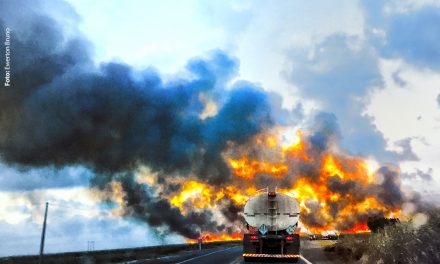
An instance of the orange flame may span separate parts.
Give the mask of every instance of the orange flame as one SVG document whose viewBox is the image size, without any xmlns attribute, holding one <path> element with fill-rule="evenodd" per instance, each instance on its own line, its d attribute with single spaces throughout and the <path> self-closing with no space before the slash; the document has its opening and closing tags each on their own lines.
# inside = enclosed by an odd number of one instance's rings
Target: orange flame
<svg viewBox="0 0 440 264">
<path fill-rule="evenodd" d="M 186 211 L 185 205 L 189 205 L 193 208 L 203 209 L 201 208 L 211 208 L 215 207 L 218 201 L 225 197 L 231 200 L 238 205 L 244 205 L 248 199 L 256 193 L 256 189 L 253 185 L 243 190 L 242 190 L 233 185 L 231 185 L 221 188 L 216 188 L 195 180 L 191 180 L 184 183 L 180 192 L 170 198 L 170 203 L 178 208 L 185 213 Z"/>
<path fill-rule="evenodd" d="M 254 161 L 250 161 L 246 158 L 241 159 L 237 160 L 230 159 L 229 161 L 235 175 L 242 178 L 247 179 L 253 179 L 257 173 L 261 173 L 270 174 L 277 178 L 281 177 L 288 172 L 288 166 L 281 164 L 272 164 L 267 162 L 263 162 L 252 160 Z"/>
<path fill-rule="evenodd" d="M 258 193 L 254 181 L 259 175 L 270 175 L 275 180 L 294 178 L 292 185 L 278 190 L 280 192 L 296 198 L 301 208 L 301 215 L 313 214 L 321 219 L 321 223 L 308 226 L 302 223 L 304 228 L 313 233 L 320 233 L 327 230 L 336 230 L 339 222 L 352 222 L 355 215 L 364 215 L 371 210 L 381 211 L 387 216 L 399 217 L 400 209 L 390 208 L 383 204 L 375 196 L 358 197 L 354 194 L 341 192 L 334 192 L 329 183 L 332 177 L 337 177 L 338 181 L 344 183 L 354 182 L 362 188 L 366 188 L 374 184 L 373 171 L 369 163 L 362 159 L 330 152 L 323 155 L 311 155 L 309 142 L 304 141 L 303 134 L 298 129 L 284 146 L 280 136 L 272 135 L 260 135 L 255 138 L 257 146 L 275 153 L 279 160 L 275 162 L 262 159 L 252 159 L 246 155 L 236 158 L 225 156 L 234 175 L 233 184 L 221 186 L 213 186 L 194 180 L 183 182 L 180 192 L 170 197 L 171 204 L 177 207 L 185 214 L 188 210 L 194 210 L 206 208 L 215 209 L 225 198 L 238 206 L 243 206 L 249 198 Z M 320 169 L 316 172 L 320 175 L 292 175 L 291 161 L 296 161 L 305 164 L 318 165 Z M 234 240 L 243 238 L 241 233 L 225 234 L 203 233 L 205 241 Z M 342 231 L 356 233 L 369 232 L 368 226 L 364 223 L 355 223 L 353 227 Z M 187 240 L 191 243 L 198 240 Z"/>
<path fill-rule="evenodd" d="M 307 161 L 311 160 L 310 159 L 308 155 L 307 155 L 305 142 L 304 142 L 302 133 L 300 130 L 296 130 L 295 133 L 295 137 L 292 142 L 288 145 L 286 146 L 282 146 L 282 150 L 283 154 L 287 155 L 294 158 L 298 158 Z"/>
<path fill-rule="evenodd" d="M 229 241 L 242 240 L 243 238 L 243 234 L 241 233 L 226 234 L 224 233 L 220 234 L 208 233 L 202 233 L 201 236 L 202 242 L 208 242 L 225 241 Z M 196 239 L 189 239 L 188 238 L 187 243 L 198 243 L 198 240 Z"/>
<path fill-rule="evenodd" d="M 354 227 L 350 229 L 343 230 L 342 233 L 369 233 L 371 232 L 366 223 L 356 223 Z"/>
<path fill-rule="evenodd" d="M 214 188 L 210 186 L 200 182 L 193 180 L 184 183 L 182 189 L 182 190 L 179 194 L 174 196 L 170 199 L 170 203 L 175 206 L 180 208 L 181 211 L 186 212 L 184 204 L 188 203 L 192 206 L 198 208 L 212 208 L 216 201 L 220 199 L 224 196 L 223 192 L 215 192 Z"/>
</svg>

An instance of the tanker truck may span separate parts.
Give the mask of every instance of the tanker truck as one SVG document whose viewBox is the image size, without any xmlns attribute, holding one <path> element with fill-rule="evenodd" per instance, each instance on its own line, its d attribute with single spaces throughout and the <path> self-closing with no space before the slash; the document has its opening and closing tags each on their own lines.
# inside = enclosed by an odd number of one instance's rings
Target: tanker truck
<svg viewBox="0 0 440 264">
<path fill-rule="evenodd" d="M 281 193 L 265 191 L 249 199 L 244 207 L 244 217 L 247 230 L 243 238 L 243 256 L 245 262 L 261 261 L 270 261 L 297 262 L 300 256 L 300 236 L 294 232 L 297 228 L 299 219 L 299 206 L 297 201 L 293 198 Z"/>
</svg>

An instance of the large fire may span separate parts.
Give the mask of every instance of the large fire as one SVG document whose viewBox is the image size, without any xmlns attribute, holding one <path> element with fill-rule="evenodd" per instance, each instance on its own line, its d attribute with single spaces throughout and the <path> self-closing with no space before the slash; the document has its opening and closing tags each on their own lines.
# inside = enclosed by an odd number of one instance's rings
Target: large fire
<svg viewBox="0 0 440 264">
<path fill-rule="evenodd" d="M 232 168 L 236 176 L 251 180 L 255 177 L 256 174 L 261 173 L 271 174 L 277 177 L 281 177 L 288 172 L 288 166 L 281 164 L 272 164 L 267 162 L 263 162 L 254 160 L 251 161 L 246 158 L 242 158 L 244 159 L 236 160 L 230 159 L 229 161 Z"/>
<path fill-rule="evenodd" d="M 243 234 L 241 233 L 235 233 L 229 234 L 223 233 L 219 234 L 207 233 L 202 233 L 200 237 L 200 238 L 202 241 L 203 242 L 209 242 L 224 241 L 228 241 L 239 240 L 243 239 Z M 198 243 L 198 240 L 196 239 L 190 239 L 186 241 L 189 243 Z"/>
<path fill-rule="evenodd" d="M 258 189 L 266 186 L 259 186 L 257 178 L 261 176 L 278 183 L 277 191 L 296 198 L 301 208 L 301 224 L 306 231 L 313 233 L 319 233 L 326 230 L 337 230 L 341 232 L 369 232 L 366 222 L 368 215 L 372 212 L 380 212 L 386 217 L 393 216 L 398 217 L 400 213 L 400 208 L 393 208 L 385 204 L 373 194 L 360 194 L 355 190 L 368 190 L 377 185 L 375 177 L 375 169 L 365 160 L 331 151 L 326 151 L 322 153 L 314 153 L 304 138 L 303 132 L 297 130 L 294 134 L 287 138 L 275 134 L 271 135 L 258 135 L 253 146 L 275 154 L 276 160 L 244 155 L 226 157 L 233 175 L 233 184 L 220 186 L 212 185 L 194 180 L 183 181 L 179 192 L 174 193 L 170 198 L 171 204 L 177 207 L 185 214 L 190 210 L 204 209 L 208 208 L 214 209 L 225 199 L 230 201 L 237 206 L 242 207 L 250 197 L 258 193 Z M 229 234 L 207 234 L 202 232 L 203 241 L 232 240 L 241 239 L 241 232 Z M 316 175 L 309 175 L 301 171 L 299 175 L 296 166 L 313 166 Z M 350 228 L 341 228 L 341 223 L 345 223 Z M 319 220 L 310 220 L 312 215 Z"/>
</svg>

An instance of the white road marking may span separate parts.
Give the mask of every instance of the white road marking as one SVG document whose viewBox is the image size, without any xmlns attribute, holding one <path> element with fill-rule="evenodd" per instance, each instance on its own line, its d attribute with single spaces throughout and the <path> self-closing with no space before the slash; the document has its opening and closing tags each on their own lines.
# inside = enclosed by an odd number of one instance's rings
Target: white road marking
<svg viewBox="0 0 440 264">
<path fill-rule="evenodd" d="M 305 262 L 307 263 L 305 264 L 314 264 L 312 263 L 305 258 L 301 255 L 300 254 L 300 258 Z"/>
<path fill-rule="evenodd" d="M 234 246 L 236 247 L 232 247 L 221 250 L 216 251 L 202 255 L 196 257 L 180 262 L 179 262 L 175 264 L 180 264 L 188 262 L 193 260 L 196 259 L 210 255 L 221 252 L 226 251 L 237 247 L 239 246 Z"/>
<path fill-rule="evenodd" d="M 242 263 L 243 257 L 241 256 L 239 257 L 232 262 L 228 264 L 242 264 L 243 262 Z"/>
</svg>

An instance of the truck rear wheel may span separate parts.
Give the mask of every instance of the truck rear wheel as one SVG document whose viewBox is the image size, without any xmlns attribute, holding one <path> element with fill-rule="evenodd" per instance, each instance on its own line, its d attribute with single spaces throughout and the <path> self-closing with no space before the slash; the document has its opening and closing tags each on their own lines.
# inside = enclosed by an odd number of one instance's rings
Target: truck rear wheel
<svg viewBox="0 0 440 264">
<path fill-rule="evenodd" d="M 251 263 L 255 261 L 254 258 L 246 257 L 244 257 L 244 263 L 246 264 L 247 263 Z"/>
</svg>

